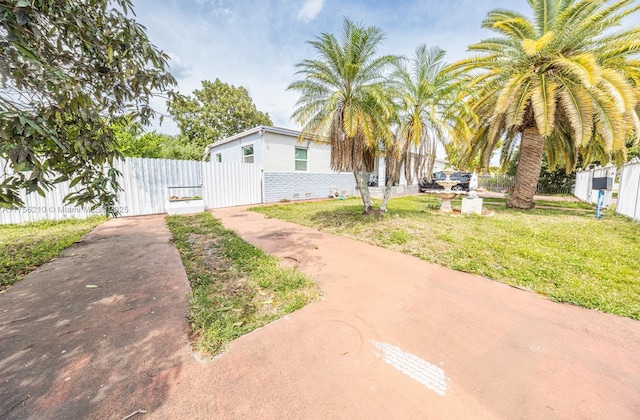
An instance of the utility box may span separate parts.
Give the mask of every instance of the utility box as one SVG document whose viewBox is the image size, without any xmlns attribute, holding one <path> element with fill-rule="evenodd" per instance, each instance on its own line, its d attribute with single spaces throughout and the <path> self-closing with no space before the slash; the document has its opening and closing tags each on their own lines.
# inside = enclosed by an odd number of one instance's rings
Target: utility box
<svg viewBox="0 0 640 420">
<path fill-rule="evenodd" d="M 613 188 L 613 178 L 609 177 L 594 177 L 592 180 L 592 189 L 595 190 L 604 190 L 611 191 Z"/>
</svg>

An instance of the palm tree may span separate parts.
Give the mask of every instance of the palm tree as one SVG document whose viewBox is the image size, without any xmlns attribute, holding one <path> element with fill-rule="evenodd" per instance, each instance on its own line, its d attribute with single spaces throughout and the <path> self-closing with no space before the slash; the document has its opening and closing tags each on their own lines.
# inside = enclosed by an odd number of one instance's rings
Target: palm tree
<svg viewBox="0 0 640 420">
<path fill-rule="evenodd" d="M 534 205 L 533 198 L 541 167 L 543 150 L 552 165 L 563 162 L 568 170 L 574 169 L 579 153 L 584 160 L 598 158 L 607 161 L 614 155 L 624 160 L 626 140 L 631 137 L 636 144 L 640 134 L 639 103 L 640 92 L 640 29 L 612 30 L 627 16 L 640 8 L 633 0 L 622 0 L 611 4 L 605 1 L 581 0 L 528 0 L 534 12 L 533 20 L 514 11 L 497 9 L 489 13 L 482 26 L 500 34 L 469 47 L 481 54 L 458 63 L 453 67 L 476 72 L 469 88 L 470 102 L 479 119 L 478 129 L 465 156 L 470 159 L 478 154 L 482 154 L 487 167 L 493 149 L 501 143 L 504 164 L 519 147 L 520 154 L 514 190 L 506 202 L 508 207 L 531 209 Z"/>
<path fill-rule="evenodd" d="M 396 61 L 397 57 L 390 55 L 376 56 L 377 49 L 386 36 L 378 27 L 357 24 L 345 17 L 340 41 L 332 34 L 323 34 L 308 43 L 317 51 L 318 58 L 304 60 L 296 65 L 298 75 L 304 77 L 290 84 L 288 89 L 301 93 L 292 118 L 303 126 L 302 136 L 328 136 L 331 144 L 331 168 L 338 171 L 352 171 L 360 190 L 365 213 L 371 213 L 373 209 L 367 183 L 367 173 L 374 169 L 375 159 L 380 152 L 380 146 L 389 144 L 394 140 L 389 121 L 394 114 L 394 105 L 386 85 L 385 70 Z"/>
<path fill-rule="evenodd" d="M 401 167 L 404 166 L 404 175 L 408 183 L 412 182 L 414 176 L 420 179 L 425 175 L 430 178 L 436 154 L 438 140 L 444 144 L 451 140 L 459 141 L 468 139 L 470 131 L 466 121 L 474 119 L 466 102 L 460 100 L 459 93 L 463 75 L 448 68 L 443 60 L 446 52 L 438 47 L 428 48 L 423 44 L 416 48 L 414 55 L 408 66 L 406 61 L 399 61 L 392 75 L 394 83 L 394 93 L 399 100 L 399 123 L 396 134 L 396 141 L 391 149 L 387 151 L 387 170 L 394 182 L 400 178 Z"/>
</svg>

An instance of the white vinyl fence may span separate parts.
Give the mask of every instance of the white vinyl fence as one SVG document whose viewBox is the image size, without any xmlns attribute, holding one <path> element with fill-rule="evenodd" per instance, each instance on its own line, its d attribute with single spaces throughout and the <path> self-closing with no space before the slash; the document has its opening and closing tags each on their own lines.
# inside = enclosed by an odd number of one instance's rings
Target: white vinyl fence
<svg viewBox="0 0 640 420">
<path fill-rule="evenodd" d="M 593 204 L 597 204 L 599 191 L 592 189 L 592 182 L 593 178 L 603 178 L 607 177 L 615 179 L 616 173 L 616 167 L 610 164 L 604 167 L 582 171 L 576 173 L 576 180 L 574 194 L 575 197 L 582 201 Z M 604 196 L 603 207 L 608 208 L 611 206 L 613 198 L 613 190 L 609 191 L 604 191 Z"/>
<path fill-rule="evenodd" d="M 215 208 L 242 205 L 257 204 L 262 202 L 262 166 L 257 164 L 235 163 L 225 163 L 158 159 L 127 158 L 123 161 L 119 161 L 114 165 L 122 174 L 120 183 L 123 190 L 118 195 L 117 209 L 121 216 L 133 216 L 164 213 L 170 193 L 170 187 L 197 187 L 195 191 L 201 191 L 206 208 Z M 81 187 L 69 188 L 69 181 L 58 184 L 43 197 L 35 193 L 27 194 L 22 192 L 21 197 L 25 204 L 21 209 L 13 210 L 0 208 L 0 224 L 19 223 L 42 220 L 57 220 L 71 218 L 85 218 L 93 214 L 105 214 L 102 209 L 91 212 L 90 207 L 80 208 L 64 204 L 63 199 L 69 192 Z M 4 175 L 4 170 L 10 172 L 4 161 L 0 159 L 0 176 Z"/>
<path fill-rule="evenodd" d="M 620 183 L 616 207 L 616 213 L 632 218 L 635 220 L 640 220 L 640 161 L 636 160 L 624 165 L 621 171 L 620 178 Z"/>
<path fill-rule="evenodd" d="M 590 200 L 592 189 L 592 184 L 593 170 L 584 170 L 576 173 L 576 180 L 574 192 L 574 196 L 582 201 L 586 202 L 590 202 Z"/>
</svg>

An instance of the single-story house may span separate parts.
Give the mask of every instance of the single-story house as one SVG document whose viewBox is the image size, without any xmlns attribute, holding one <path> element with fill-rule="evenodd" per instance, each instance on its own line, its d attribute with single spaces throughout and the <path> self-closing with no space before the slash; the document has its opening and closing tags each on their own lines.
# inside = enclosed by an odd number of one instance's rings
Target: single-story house
<svg viewBox="0 0 640 420">
<path fill-rule="evenodd" d="M 307 138 L 300 140 L 300 131 L 277 127 L 259 126 L 210 144 L 205 151 L 211 162 L 225 163 L 230 162 L 256 163 L 262 166 L 264 173 L 263 182 L 264 202 L 320 198 L 327 198 L 335 191 L 344 196 L 357 195 L 356 184 L 352 172 L 337 172 L 331 169 L 330 164 L 331 147 L 327 138 Z M 381 194 L 381 188 L 376 188 L 378 179 L 384 179 L 385 170 L 384 159 L 380 159 L 370 177 L 373 195 Z M 395 191 L 395 195 L 405 193 L 417 193 L 417 185 L 409 187 L 403 177 Z M 441 170 L 446 165 L 446 161 L 437 159 L 433 171 Z"/>
</svg>

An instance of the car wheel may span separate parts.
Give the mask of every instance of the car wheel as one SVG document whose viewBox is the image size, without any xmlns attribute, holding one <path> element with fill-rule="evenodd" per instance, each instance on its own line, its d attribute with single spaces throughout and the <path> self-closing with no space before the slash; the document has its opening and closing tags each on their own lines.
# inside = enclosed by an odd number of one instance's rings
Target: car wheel
<svg viewBox="0 0 640 420">
<path fill-rule="evenodd" d="M 464 191 L 464 187 L 463 186 L 458 184 L 458 185 L 453 186 L 452 189 L 454 191 Z"/>
</svg>

